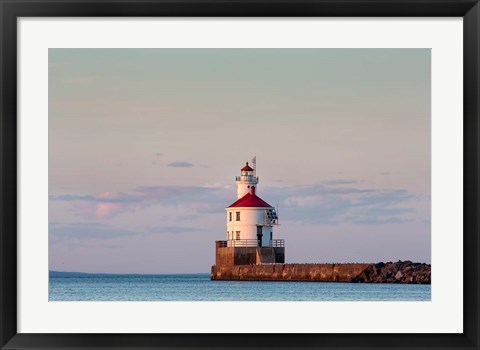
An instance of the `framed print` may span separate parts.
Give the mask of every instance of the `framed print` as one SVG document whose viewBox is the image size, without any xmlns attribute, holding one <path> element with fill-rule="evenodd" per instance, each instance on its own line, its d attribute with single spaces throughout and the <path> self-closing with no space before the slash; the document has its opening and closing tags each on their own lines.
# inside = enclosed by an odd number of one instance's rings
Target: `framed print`
<svg viewBox="0 0 480 350">
<path fill-rule="evenodd" d="M 307 2 L 155 1 L 145 3 L 62 1 L 51 3 L 40 1 L 28 2 L 2 1 L 2 115 L 1 348 L 283 348 L 427 348 L 478 349 L 478 339 L 478 95 L 478 2 L 316 1 Z"/>
</svg>

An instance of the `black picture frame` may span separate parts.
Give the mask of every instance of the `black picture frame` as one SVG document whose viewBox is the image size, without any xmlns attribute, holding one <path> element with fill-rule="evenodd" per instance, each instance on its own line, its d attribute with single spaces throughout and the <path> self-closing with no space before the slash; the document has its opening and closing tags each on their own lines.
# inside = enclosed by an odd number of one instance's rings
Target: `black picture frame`
<svg viewBox="0 0 480 350">
<path fill-rule="evenodd" d="M 480 6 L 477 0 L 237 0 L 30 0 L 24 1 L 0 0 L 1 30 L 1 92 L 0 96 L 1 114 L 0 122 L 1 138 L 1 177 L 0 290 L 0 349 L 54 349 L 65 348 L 88 349 L 192 349 L 196 348 L 215 349 L 221 348 L 250 349 L 381 349 L 479 349 L 479 283 L 478 194 L 479 118 Z M 286 16 L 311 17 L 315 16 L 370 17 L 380 16 L 385 17 L 463 17 L 464 75 L 464 228 L 463 234 L 464 250 L 463 270 L 464 292 L 463 312 L 464 332 L 460 334 L 111 334 L 31 334 L 17 333 L 17 58 L 17 18 L 22 17 L 112 17 L 117 16 L 224 16 L 228 17 L 237 16 Z"/>
</svg>

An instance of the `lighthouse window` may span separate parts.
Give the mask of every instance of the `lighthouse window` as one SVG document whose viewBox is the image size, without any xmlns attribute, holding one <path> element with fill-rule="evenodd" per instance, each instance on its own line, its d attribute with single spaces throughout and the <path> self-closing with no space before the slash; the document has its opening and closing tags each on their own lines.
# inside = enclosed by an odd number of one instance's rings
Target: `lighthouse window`
<svg viewBox="0 0 480 350">
<path fill-rule="evenodd" d="M 239 240 L 240 238 L 240 231 L 236 231 L 236 240 Z"/>
<path fill-rule="evenodd" d="M 240 221 L 240 212 L 236 212 L 236 221 Z"/>
<path fill-rule="evenodd" d="M 232 221 L 232 212 L 229 212 L 229 221 Z"/>
</svg>

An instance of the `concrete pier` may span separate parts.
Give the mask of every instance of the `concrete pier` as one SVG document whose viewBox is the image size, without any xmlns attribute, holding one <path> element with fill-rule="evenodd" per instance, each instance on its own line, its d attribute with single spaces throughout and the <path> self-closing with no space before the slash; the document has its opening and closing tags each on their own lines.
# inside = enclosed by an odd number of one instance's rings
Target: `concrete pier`
<svg viewBox="0 0 480 350">
<path fill-rule="evenodd" d="M 354 278 L 358 276 L 371 265 L 369 264 L 360 264 L 269 264 L 217 266 L 212 266 L 211 275 L 211 280 L 234 280 L 257 281 L 303 281 L 344 282 L 349 282 Z"/>
</svg>

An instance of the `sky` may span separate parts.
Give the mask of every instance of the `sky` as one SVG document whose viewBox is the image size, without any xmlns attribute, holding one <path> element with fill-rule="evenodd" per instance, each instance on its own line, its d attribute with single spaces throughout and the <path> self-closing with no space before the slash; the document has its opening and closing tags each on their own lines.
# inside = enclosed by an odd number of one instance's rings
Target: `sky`
<svg viewBox="0 0 480 350">
<path fill-rule="evenodd" d="M 209 272 L 214 262 L 214 241 L 226 239 L 226 207 L 236 200 L 235 178 L 247 161 L 257 156 L 258 196 L 278 208 L 280 226 L 274 227 L 274 238 L 285 238 L 286 262 L 370 262 L 408 260 L 431 263 L 431 53 L 429 49 L 65 49 L 49 49 L 49 270 L 118 273 L 186 273 Z"/>
</svg>

